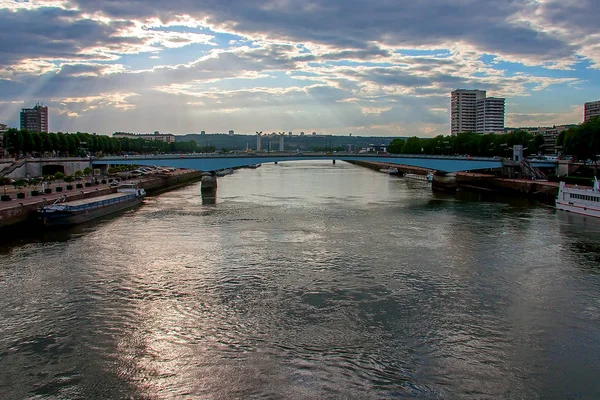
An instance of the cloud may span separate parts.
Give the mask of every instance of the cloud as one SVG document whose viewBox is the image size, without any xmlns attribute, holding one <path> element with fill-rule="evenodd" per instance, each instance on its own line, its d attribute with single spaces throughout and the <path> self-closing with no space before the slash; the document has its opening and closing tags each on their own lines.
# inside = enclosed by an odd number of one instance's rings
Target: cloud
<svg viewBox="0 0 600 400">
<path fill-rule="evenodd" d="M 205 131 L 232 129 L 244 132 L 246 124 L 254 128 L 338 132 L 412 132 L 429 136 L 448 132 L 449 91 L 459 87 L 487 89 L 489 94 L 524 101 L 541 93 L 577 90 L 590 97 L 600 78 L 597 71 L 579 72 L 583 67 L 600 67 L 600 34 L 591 0 L 572 1 L 542 0 L 525 2 L 517 0 L 478 1 L 428 0 L 407 3 L 385 0 L 312 0 L 300 3 L 289 0 L 202 1 L 112 0 L 45 0 L 26 2 L 0 0 L 0 101 L 0 120 L 10 119 L 16 105 L 40 100 L 55 108 L 50 125 L 65 128 L 76 125 L 78 130 L 162 130 L 182 133 L 199 130 L 197 121 L 201 120 Z M 543 121 L 544 110 L 531 107 L 533 114 L 517 115 L 506 121 Z M 576 116 L 568 111 L 554 116 L 571 120 Z M 486 62 L 484 54 L 494 59 Z"/>
</svg>

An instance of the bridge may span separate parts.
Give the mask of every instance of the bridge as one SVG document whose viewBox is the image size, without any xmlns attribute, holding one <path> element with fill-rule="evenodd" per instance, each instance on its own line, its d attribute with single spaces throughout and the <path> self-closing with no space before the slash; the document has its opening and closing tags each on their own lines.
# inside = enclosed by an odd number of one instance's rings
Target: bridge
<svg viewBox="0 0 600 400">
<path fill-rule="evenodd" d="M 419 167 L 447 173 L 498 168 L 503 166 L 503 159 L 486 157 L 414 155 L 360 154 L 337 152 L 339 153 L 304 153 L 214 154 L 157 155 L 109 157 L 91 160 L 94 166 L 131 164 L 144 165 L 155 165 L 198 170 L 203 171 L 215 171 L 230 168 L 274 162 L 317 160 L 361 161 L 378 162 Z M 531 163 L 536 167 L 556 167 L 557 161 L 536 161 Z"/>
<path fill-rule="evenodd" d="M 107 157 L 92 160 L 93 166 L 130 164 L 145 165 L 154 165 L 193 169 L 204 171 L 215 171 L 230 168 L 274 162 L 318 160 L 361 161 L 378 162 L 419 167 L 448 173 L 471 170 L 478 170 L 502 167 L 502 159 L 479 157 L 413 155 L 392 155 L 341 153 L 266 153 L 259 154 L 204 154 L 170 155 L 133 156 L 115 157 Z"/>
</svg>

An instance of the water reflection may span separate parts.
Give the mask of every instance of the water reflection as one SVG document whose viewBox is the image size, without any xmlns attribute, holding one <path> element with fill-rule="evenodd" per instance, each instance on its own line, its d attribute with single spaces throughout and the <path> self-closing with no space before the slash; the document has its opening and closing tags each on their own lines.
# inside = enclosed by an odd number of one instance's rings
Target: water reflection
<svg viewBox="0 0 600 400">
<path fill-rule="evenodd" d="M 592 226 L 564 219 L 551 209 L 523 204 L 484 202 L 432 194 L 430 190 L 410 187 L 400 180 L 347 164 L 313 163 L 282 165 L 240 171 L 219 180 L 218 203 L 206 205 L 198 184 L 147 199 L 144 206 L 124 216 L 39 242 L 17 243 L 0 258 L 0 395 L 4 398 L 336 398 L 534 398 L 597 397 L 600 350 L 595 344 L 600 340 L 600 275 L 581 272 L 597 261 L 599 232 Z"/>
</svg>

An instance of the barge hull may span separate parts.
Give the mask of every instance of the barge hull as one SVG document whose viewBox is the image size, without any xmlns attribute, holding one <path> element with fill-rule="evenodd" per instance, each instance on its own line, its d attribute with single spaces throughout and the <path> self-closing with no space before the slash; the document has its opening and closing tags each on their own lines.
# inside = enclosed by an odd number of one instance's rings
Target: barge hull
<svg viewBox="0 0 600 400">
<path fill-rule="evenodd" d="M 129 200 L 94 209 L 86 210 L 75 212 L 62 211 L 51 213 L 41 213 L 40 218 L 41 222 L 46 226 L 50 227 L 55 226 L 67 226 L 80 224 L 121 211 L 134 207 L 141 203 L 143 199 L 139 197 L 136 197 Z"/>
</svg>

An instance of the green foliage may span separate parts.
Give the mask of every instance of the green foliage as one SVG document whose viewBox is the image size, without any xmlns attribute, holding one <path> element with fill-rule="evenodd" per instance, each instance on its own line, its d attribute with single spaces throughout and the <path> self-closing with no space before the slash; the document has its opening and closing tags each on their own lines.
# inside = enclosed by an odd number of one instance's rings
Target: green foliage
<svg viewBox="0 0 600 400">
<path fill-rule="evenodd" d="M 74 172 L 74 176 L 77 177 L 81 177 L 83 176 L 83 172 L 81 170 L 77 170 Z"/>
<path fill-rule="evenodd" d="M 70 183 L 74 181 L 74 178 L 71 176 L 67 176 L 63 178 L 64 182 Z"/>
<path fill-rule="evenodd" d="M 83 170 L 83 174 L 87 176 L 90 176 L 91 175 L 93 171 L 92 168 L 88 167 L 87 167 Z"/>
<path fill-rule="evenodd" d="M 555 182 L 559 182 L 563 181 L 567 184 L 586 186 L 593 186 L 593 179 L 588 177 L 568 176 L 561 176 L 559 177 L 553 174 L 547 176 L 548 181 Z"/>
<path fill-rule="evenodd" d="M 65 176 L 64 173 L 60 172 L 56 172 L 54 175 L 54 178 L 57 180 L 63 180 Z"/>
<path fill-rule="evenodd" d="M 499 156 L 506 157 L 510 156 L 510 148 L 517 144 L 522 145 L 527 148 L 526 153 L 531 154 L 536 154 L 542 150 L 544 142 L 542 135 L 534 136 L 524 131 L 516 131 L 511 133 L 499 135 L 493 134 L 479 134 L 471 132 L 467 132 L 452 136 L 446 136 L 440 135 L 433 138 L 421 138 L 413 137 L 409 138 L 405 141 L 402 139 L 394 139 L 388 146 L 388 152 L 395 154 L 413 154 L 446 155 L 495 156 Z"/>
<path fill-rule="evenodd" d="M 11 128 L 5 134 L 3 138 L 3 147 L 11 154 L 29 153 L 36 152 L 40 153 L 49 152 L 84 157 L 88 154 L 119 154 L 123 152 L 140 154 L 173 152 L 178 153 L 201 152 L 213 152 L 217 149 L 213 146 L 198 146 L 195 141 L 169 143 L 157 141 L 147 141 L 143 139 L 117 138 L 100 135 L 93 135 L 81 132 L 73 133 L 65 133 L 61 132 L 55 133 L 33 132 Z"/>
<path fill-rule="evenodd" d="M 584 160 L 598 161 L 597 155 L 600 155 L 600 117 L 593 117 L 590 121 L 583 123 L 576 127 L 568 129 L 565 133 L 564 137 L 563 148 L 565 154 L 571 155 L 580 160 Z"/>
</svg>

